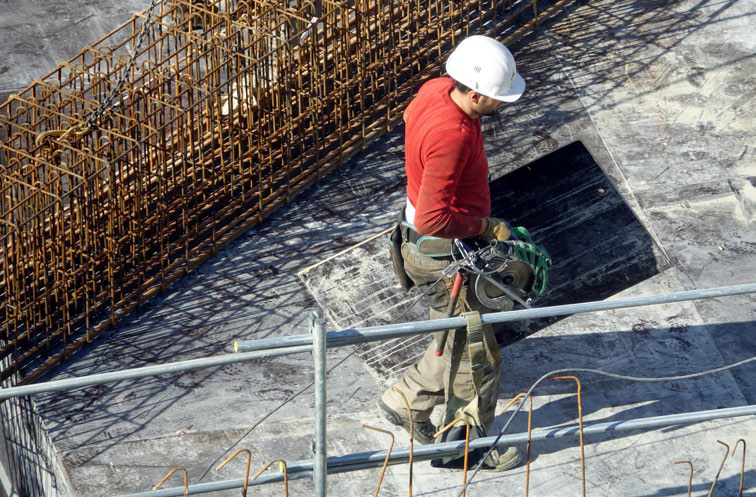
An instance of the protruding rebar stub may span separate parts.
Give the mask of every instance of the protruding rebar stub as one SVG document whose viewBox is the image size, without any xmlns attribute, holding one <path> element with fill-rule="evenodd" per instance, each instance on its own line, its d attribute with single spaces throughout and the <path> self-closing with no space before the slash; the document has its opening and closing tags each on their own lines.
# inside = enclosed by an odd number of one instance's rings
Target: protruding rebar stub
<svg viewBox="0 0 756 497">
<path fill-rule="evenodd" d="M 217 472 L 222 468 L 239 454 L 243 452 L 247 454 L 247 460 L 242 493 L 242 497 L 246 497 L 247 495 L 249 476 L 251 464 L 251 451 L 246 448 L 240 448 L 215 468 Z"/>
<path fill-rule="evenodd" d="M 742 497 L 743 492 L 744 480 L 745 468 L 746 446 L 746 440 L 742 439 L 738 439 L 733 449 L 732 455 L 734 456 L 738 446 L 742 441 L 743 445 L 742 458 L 741 467 L 740 483 L 739 488 L 739 497 Z"/>
<path fill-rule="evenodd" d="M 711 485 L 707 497 L 711 497 L 714 489 L 722 470 L 730 451 L 729 445 L 717 439 L 716 442 L 725 447 L 724 457 L 717 473 L 714 480 Z"/>
<path fill-rule="evenodd" d="M 686 496 L 691 497 L 692 485 L 693 470 L 693 466 L 692 462 L 688 460 L 683 460 L 685 461 L 676 461 L 672 463 L 675 464 L 688 464 L 689 466 L 689 473 L 688 492 Z"/>
<path fill-rule="evenodd" d="M 175 467 L 168 472 L 152 489 L 154 491 L 159 489 L 161 485 L 171 477 L 175 472 L 180 471 L 183 473 L 183 479 L 184 497 L 188 497 L 188 474 L 187 470 L 183 467 Z"/>
<path fill-rule="evenodd" d="M 287 464 L 285 460 L 280 458 L 276 458 L 269 462 L 262 468 L 253 476 L 252 480 L 256 480 L 258 477 L 275 463 L 278 462 L 279 464 L 279 469 L 283 476 L 284 490 L 284 497 L 288 497 L 288 471 Z"/>
<path fill-rule="evenodd" d="M 371 426 L 366 424 L 362 424 L 362 427 L 371 430 L 383 433 L 388 435 L 391 439 L 383 465 L 381 471 L 375 491 L 373 497 L 378 497 L 382 483 L 388 463 L 390 459 L 391 453 L 393 449 L 395 438 L 393 433 L 389 431 Z"/>
</svg>

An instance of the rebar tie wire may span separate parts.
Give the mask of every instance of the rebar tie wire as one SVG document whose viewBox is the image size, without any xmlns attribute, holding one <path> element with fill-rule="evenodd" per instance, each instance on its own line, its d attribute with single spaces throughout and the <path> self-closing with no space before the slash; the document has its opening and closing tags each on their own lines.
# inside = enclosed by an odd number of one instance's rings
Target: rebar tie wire
<svg viewBox="0 0 756 497">
<path fill-rule="evenodd" d="M 639 377 L 607 372 L 595 369 L 587 368 L 569 368 L 556 370 L 546 373 L 533 383 L 494 440 L 486 453 L 481 459 L 467 482 L 456 496 L 461 497 L 479 472 L 483 462 L 490 454 L 497 445 L 499 441 L 511 424 L 515 416 L 520 410 L 535 388 L 543 381 L 553 376 L 575 373 L 587 373 L 600 375 L 616 379 L 641 382 L 655 382 L 672 381 L 692 379 L 721 372 L 756 361 L 756 355 L 752 357 L 727 365 L 695 373 L 664 377 Z"/>
</svg>

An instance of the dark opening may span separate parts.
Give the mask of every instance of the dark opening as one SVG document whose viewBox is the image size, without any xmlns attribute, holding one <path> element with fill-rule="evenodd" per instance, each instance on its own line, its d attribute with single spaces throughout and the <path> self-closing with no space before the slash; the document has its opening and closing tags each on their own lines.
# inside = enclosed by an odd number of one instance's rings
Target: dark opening
<svg viewBox="0 0 756 497">
<path fill-rule="evenodd" d="M 528 227 L 536 242 L 546 247 L 554 263 L 549 273 L 549 286 L 546 295 L 537 302 L 538 307 L 604 299 L 659 273 L 659 265 L 653 250 L 653 241 L 611 182 L 582 143 L 574 142 L 502 177 L 491 183 L 492 215 L 506 219 L 513 224 Z M 501 344 L 509 344 L 537 331 L 559 319 L 551 318 L 526 322 L 508 323 L 496 332 Z"/>
</svg>

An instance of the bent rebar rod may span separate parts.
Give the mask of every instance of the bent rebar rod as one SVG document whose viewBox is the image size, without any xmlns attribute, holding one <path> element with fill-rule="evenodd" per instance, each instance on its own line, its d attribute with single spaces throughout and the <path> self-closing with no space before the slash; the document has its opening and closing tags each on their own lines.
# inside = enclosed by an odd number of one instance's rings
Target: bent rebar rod
<svg viewBox="0 0 756 497">
<path fill-rule="evenodd" d="M 584 435 L 591 435 L 600 433 L 650 429 L 717 419 L 756 415 L 756 404 L 730 408 L 684 413 L 595 424 L 583 428 Z M 328 457 L 328 474 L 334 474 L 381 467 L 386 457 L 386 450 Z M 414 449 L 415 460 L 428 460 L 436 458 L 461 454 L 465 449 L 464 441 L 456 441 L 426 445 Z M 244 483 L 241 479 L 194 484 L 189 486 L 188 493 L 193 495 L 231 489 L 242 488 Z M 579 436 L 579 425 L 558 428 L 544 428 L 533 430 L 531 436 L 532 440 L 545 440 Z M 297 479 L 312 478 L 313 460 L 291 462 L 288 467 L 290 480 Z M 156 491 L 123 495 L 119 497 L 180 497 L 185 489 L 177 487 Z M 518 443 L 524 443 L 527 439 L 528 433 L 502 435 L 497 444 L 502 447 Z M 409 454 L 408 449 L 399 449 L 392 452 L 389 464 L 402 464 L 407 462 Z M 496 436 L 470 440 L 469 449 L 488 448 L 496 440 Z M 281 482 L 283 478 L 279 475 L 268 475 L 248 484 L 255 485 Z"/>
<path fill-rule="evenodd" d="M 739 490 L 739 497 L 742 497 L 745 471 L 746 442 L 743 438 L 738 440 L 733 448 L 733 452 L 732 455 L 734 456 L 738 446 L 742 441 L 743 445 L 743 452 L 742 457 L 741 470 Z"/>
<path fill-rule="evenodd" d="M 675 464 L 688 464 L 689 466 L 689 480 L 688 484 L 687 497 L 691 497 L 692 482 L 693 474 L 693 465 L 691 461 L 686 460 L 684 461 L 677 461 L 672 463 Z"/>
<path fill-rule="evenodd" d="M 481 318 L 482 324 L 494 324 L 522 320 L 626 308 L 679 302 L 727 296 L 756 293 L 756 283 L 686 291 L 666 294 L 611 300 L 586 302 L 582 303 L 482 314 Z M 466 327 L 466 320 L 460 317 L 423 321 L 419 321 L 327 332 L 327 347 L 336 347 L 451 329 Z M 233 345 L 235 351 L 240 352 L 312 344 L 312 335 L 291 335 L 293 336 L 253 340 L 236 340 Z"/>
<path fill-rule="evenodd" d="M 715 441 L 725 447 L 725 452 L 724 457 L 718 471 L 712 484 L 706 497 L 711 497 L 713 491 L 729 454 L 730 449 L 729 445 L 719 440 Z"/>
<path fill-rule="evenodd" d="M 247 341 L 250 347 L 237 341 L 234 348 L 240 352 L 164 364 L 96 374 L 74 378 L 0 389 L 0 401 L 8 398 L 54 391 L 68 390 L 119 381 L 199 369 L 271 357 L 313 351 L 313 339 L 311 335 L 299 335 L 287 337 Z M 480 315 L 482 323 L 489 324 L 535 318 L 658 304 L 717 297 L 756 293 L 756 283 L 674 293 L 661 295 L 530 309 Z M 403 336 L 442 331 L 446 329 L 466 327 L 465 318 L 459 317 L 344 330 L 326 333 L 326 347 L 334 347 L 376 341 Z"/>
<path fill-rule="evenodd" d="M 247 448 L 240 448 L 231 455 L 215 468 L 217 472 L 218 471 L 223 468 L 226 464 L 236 457 L 239 453 L 245 452 L 247 456 L 247 462 L 245 472 L 244 485 L 242 491 L 242 497 L 247 497 L 247 493 L 249 476 L 251 465 L 251 451 Z"/>
<path fill-rule="evenodd" d="M 464 451 L 463 472 L 463 485 L 467 483 L 467 482 L 469 451 L 470 431 L 471 426 L 469 420 L 465 418 L 457 417 L 435 433 L 434 438 L 436 439 L 442 435 L 442 434 L 450 429 L 459 421 L 464 422 L 466 426 L 465 447 Z M 462 497 L 466 495 L 463 491 Z"/>
<path fill-rule="evenodd" d="M 379 493 L 385 473 L 387 467 L 389 462 L 391 453 L 395 440 L 394 434 L 390 431 L 375 427 L 366 424 L 362 424 L 363 428 L 383 433 L 389 435 L 391 440 L 381 471 L 375 491 L 373 497 L 378 497 Z"/>
<path fill-rule="evenodd" d="M 582 399 L 581 395 L 582 387 L 579 379 L 575 376 L 569 375 L 571 376 L 556 376 L 549 378 L 552 380 L 574 380 L 577 386 L 577 395 L 578 417 L 580 433 L 579 434 L 579 438 L 581 454 L 581 471 L 582 493 L 582 497 L 586 497 L 586 486 L 585 463 L 584 438 L 582 408 Z M 532 402 L 531 404 L 531 413 L 532 411 Z"/>
<path fill-rule="evenodd" d="M 414 424 L 413 415 L 408 401 L 405 394 L 401 390 L 394 388 L 400 395 L 404 403 L 408 414 L 410 427 L 409 431 L 410 437 L 409 452 L 409 456 L 408 460 L 409 466 L 408 493 L 408 497 L 412 497 L 413 479 L 414 445 Z"/>
</svg>

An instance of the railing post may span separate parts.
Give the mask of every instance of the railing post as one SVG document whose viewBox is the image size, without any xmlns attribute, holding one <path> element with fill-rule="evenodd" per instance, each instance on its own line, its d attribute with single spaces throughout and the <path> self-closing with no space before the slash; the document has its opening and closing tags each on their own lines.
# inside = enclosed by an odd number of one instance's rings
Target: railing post
<svg viewBox="0 0 756 497">
<path fill-rule="evenodd" d="M 315 436 L 312 447 L 313 451 L 313 478 L 316 497 L 326 497 L 327 454 L 326 443 L 326 424 L 327 411 L 326 376 L 327 372 L 326 359 L 326 332 L 324 319 L 319 316 L 316 310 L 310 314 L 310 330 L 313 335 L 313 349 L 315 384 Z"/>
</svg>

